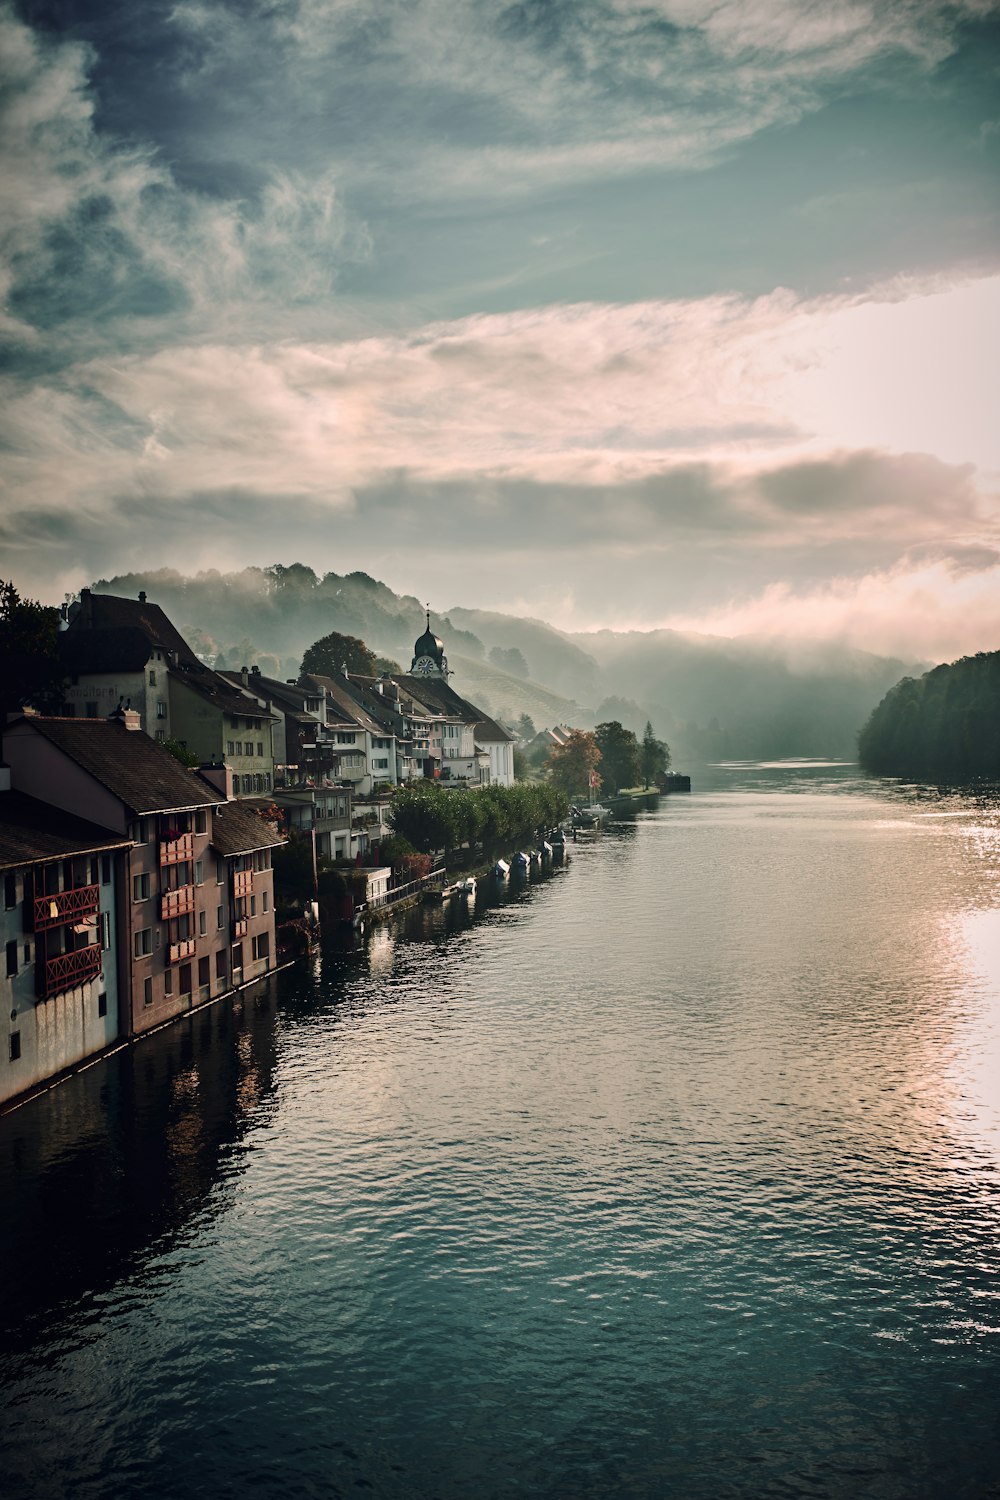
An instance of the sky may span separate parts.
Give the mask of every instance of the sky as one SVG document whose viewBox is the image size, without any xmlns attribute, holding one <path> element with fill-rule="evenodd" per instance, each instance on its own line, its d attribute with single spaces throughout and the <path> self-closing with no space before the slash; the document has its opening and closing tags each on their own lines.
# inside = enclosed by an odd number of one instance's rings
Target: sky
<svg viewBox="0 0 1000 1500">
<path fill-rule="evenodd" d="M 574 630 L 659 628 L 821 640 L 936 661 L 1000 645 L 1000 0 L 178 0 L 0 0 L 0 574 L 46 603 L 115 572 L 167 566 L 187 571 L 302 561 L 319 572 L 362 570 L 433 604 L 509 610 Z"/>
</svg>

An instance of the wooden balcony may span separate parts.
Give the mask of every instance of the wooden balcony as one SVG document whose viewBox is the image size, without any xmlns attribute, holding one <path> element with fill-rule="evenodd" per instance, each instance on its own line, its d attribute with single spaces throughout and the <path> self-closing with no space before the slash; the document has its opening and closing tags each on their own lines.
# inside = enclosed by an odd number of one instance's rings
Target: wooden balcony
<svg viewBox="0 0 1000 1500">
<path fill-rule="evenodd" d="M 185 886 L 162 894 L 160 916 L 162 920 L 170 920 L 184 915 L 193 913 L 195 909 L 195 888 L 191 886 Z"/>
<path fill-rule="evenodd" d="M 159 862 L 161 867 L 173 865 L 192 860 L 194 856 L 194 837 L 192 833 L 183 834 L 172 840 L 161 839 L 159 847 Z"/>
<path fill-rule="evenodd" d="M 247 936 L 249 931 L 249 919 L 245 917 L 234 919 L 232 923 L 232 936 L 234 940 L 243 938 Z"/>
<path fill-rule="evenodd" d="M 96 915 L 99 905 L 99 887 L 94 884 L 34 897 L 33 908 L 34 928 L 36 932 L 76 922 Z"/>
<path fill-rule="evenodd" d="M 251 870 L 233 872 L 233 894 L 236 899 L 248 897 L 252 892 L 253 874 Z"/>
<path fill-rule="evenodd" d="M 87 983 L 98 975 L 102 968 L 102 951 L 99 943 L 54 956 L 36 965 L 36 991 L 40 997 L 45 999 Z"/>
<path fill-rule="evenodd" d="M 167 952 L 167 963 L 174 964 L 192 958 L 195 953 L 195 939 L 189 939 L 168 945 Z"/>
</svg>

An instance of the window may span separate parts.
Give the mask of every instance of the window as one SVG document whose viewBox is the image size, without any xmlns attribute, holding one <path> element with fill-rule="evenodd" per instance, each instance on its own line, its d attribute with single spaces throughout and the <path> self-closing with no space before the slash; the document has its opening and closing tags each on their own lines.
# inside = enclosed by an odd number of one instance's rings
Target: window
<svg viewBox="0 0 1000 1500">
<path fill-rule="evenodd" d="M 173 979 L 173 971 L 168 967 L 164 972 L 164 996 L 171 996 L 173 993 L 174 986 Z"/>
<path fill-rule="evenodd" d="M 200 885 L 204 883 L 204 860 L 196 860 L 194 867 L 195 874 L 194 875 L 195 884 Z"/>
<path fill-rule="evenodd" d="M 374 770 L 387 770 L 389 762 L 387 757 L 380 757 L 378 758 L 373 758 L 372 765 Z"/>
<path fill-rule="evenodd" d="M 17 903 L 17 878 L 15 874 L 11 873 L 4 876 L 4 905 L 7 910 L 12 909 Z"/>
<path fill-rule="evenodd" d="M 207 913 L 203 910 L 199 912 L 199 934 L 203 936 L 207 933 Z"/>
<path fill-rule="evenodd" d="M 269 955 L 269 933 L 263 933 L 253 938 L 253 955 L 255 960 L 266 959 Z"/>
<path fill-rule="evenodd" d="M 98 702 L 89 701 L 85 703 L 85 714 L 88 719 L 96 719 L 98 716 Z"/>
<path fill-rule="evenodd" d="M 148 956 L 152 951 L 152 928 L 145 928 L 134 933 L 134 956 L 138 958 Z"/>
<path fill-rule="evenodd" d="M 251 892 L 250 899 L 250 916 L 255 917 L 257 913 L 256 895 Z"/>
<path fill-rule="evenodd" d="M 149 669 L 149 685 L 156 685 L 157 678 L 156 677 L 156 673 L 154 669 Z"/>
<path fill-rule="evenodd" d="M 155 737 L 156 741 L 161 743 L 165 742 L 166 735 L 164 730 L 158 728 L 155 733 Z"/>
<path fill-rule="evenodd" d="M 147 977 L 144 981 L 143 1000 L 144 1006 L 151 1006 L 153 1002 L 153 982 L 151 977 Z"/>
<path fill-rule="evenodd" d="M 156 715 L 157 719 L 166 719 L 167 715 L 167 706 L 166 702 L 162 700 L 158 700 L 156 706 Z"/>
<path fill-rule="evenodd" d="M 109 912 L 101 912 L 101 946 L 103 951 L 109 951 L 111 947 L 111 917 Z"/>
<path fill-rule="evenodd" d="M 112 863 L 110 854 L 101 856 L 101 883 L 107 885 L 111 883 L 112 875 Z"/>
<path fill-rule="evenodd" d="M 227 743 L 227 753 L 232 756 L 235 752 L 235 745 L 234 741 L 230 740 Z"/>
<path fill-rule="evenodd" d="M 107 1016 L 107 995 L 105 991 L 98 995 L 98 1017 L 102 1018 Z"/>
<path fill-rule="evenodd" d="M 16 939 L 6 942 L 6 973 L 8 977 L 16 975 L 18 971 L 18 944 Z"/>
<path fill-rule="evenodd" d="M 225 877 L 225 867 L 223 858 L 217 854 L 215 858 L 216 878 L 216 883 L 220 885 L 224 883 Z"/>
<path fill-rule="evenodd" d="M 141 873 L 133 876 L 133 902 L 139 902 L 144 901 L 149 899 L 150 891 L 150 878 L 148 873 Z"/>
<path fill-rule="evenodd" d="M 217 978 L 225 979 L 226 975 L 226 954 L 224 950 L 219 950 L 216 954 L 216 960 L 215 965 Z"/>
<path fill-rule="evenodd" d="M 253 776 L 248 774 L 243 776 L 243 790 L 244 794 L 251 794 L 254 789 L 254 780 Z"/>
<path fill-rule="evenodd" d="M 205 834 L 207 831 L 207 811 L 203 809 L 195 812 L 195 827 L 194 831 L 198 834 Z"/>
<path fill-rule="evenodd" d="M 235 752 L 238 756 L 243 754 L 243 741 L 236 741 Z"/>
<path fill-rule="evenodd" d="M 12 1062 L 17 1061 L 21 1055 L 21 1041 L 19 1032 L 11 1032 L 9 1040 L 9 1060 Z"/>
<path fill-rule="evenodd" d="M 265 889 L 262 893 L 262 910 L 265 914 L 269 909 L 269 892 Z"/>
<path fill-rule="evenodd" d="M 264 746 L 263 742 L 257 741 L 257 753 L 258 757 L 263 757 L 264 753 Z"/>
<path fill-rule="evenodd" d="M 242 944 L 235 944 L 232 949 L 232 970 L 234 974 L 242 970 L 243 965 L 242 960 Z"/>
<path fill-rule="evenodd" d="M 132 837 L 134 842 L 138 844 L 146 844 L 149 838 L 148 827 L 148 820 L 144 817 L 139 817 L 132 825 Z"/>
<path fill-rule="evenodd" d="M 180 966 L 179 975 L 179 989 L 181 995 L 190 995 L 192 987 L 192 966 L 189 962 Z"/>
<path fill-rule="evenodd" d="M 350 733 L 338 732 L 336 735 L 336 740 L 337 744 L 352 745 L 356 744 L 356 734 Z"/>
<path fill-rule="evenodd" d="M 221 905 L 217 907 L 217 927 L 220 931 L 224 925 L 224 909 Z"/>
<path fill-rule="evenodd" d="M 204 956 L 198 960 L 198 978 L 199 988 L 210 984 L 211 977 L 210 970 L 210 960 L 208 956 Z"/>
</svg>

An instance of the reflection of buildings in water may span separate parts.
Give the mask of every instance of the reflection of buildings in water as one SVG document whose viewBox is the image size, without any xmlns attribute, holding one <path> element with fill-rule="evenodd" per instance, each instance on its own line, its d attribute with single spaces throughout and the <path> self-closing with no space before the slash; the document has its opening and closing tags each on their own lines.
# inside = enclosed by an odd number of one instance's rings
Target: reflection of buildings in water
<svg viewBox="0 0 1000 1500">
<path fill-rule="evenodd" d="M 19 1297 L 8 1299 L 0 1316 L 0 1341 L 10 1349 L 31 1341 L 31 1324 L 65 1304 L 67 1310 L 138 1272 L 153 1245 L 159 1253 L 182 1234 L 223 1176 L 240 1169 L 241 1155 L 230 1150 L 261 1117 L 260 1105 L 271 1090 L 276 1058 L 274 981 L 263 981 L 257 988 L 196 1013 L 74 1077 L 0 1121 L 0 1199 L 6 1206 L 0 1221 L 0 1264 L 32 1266 Z"/>
</svg>

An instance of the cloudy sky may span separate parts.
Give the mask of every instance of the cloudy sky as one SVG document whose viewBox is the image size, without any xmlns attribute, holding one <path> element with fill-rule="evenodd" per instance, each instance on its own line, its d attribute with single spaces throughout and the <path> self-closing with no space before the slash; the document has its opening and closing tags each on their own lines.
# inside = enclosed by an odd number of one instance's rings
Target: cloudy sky
<svg viewBox="0 0 1000 1500">
<path fill-rule="evenodd" d="M 1000 645 L 1000 3 L 981 0 L 400 0 L 0 0 L 2 365 L 0 369 L 0 574 L 48 601 L 97 577 L 143 566 L 198 568 L 304 561 L 320 572 L 361 569 L 433 602 L 530 612 L 567 628 L 659 626 L 841 638 L 867 648 L 942 658 Z"/>
</svg>

